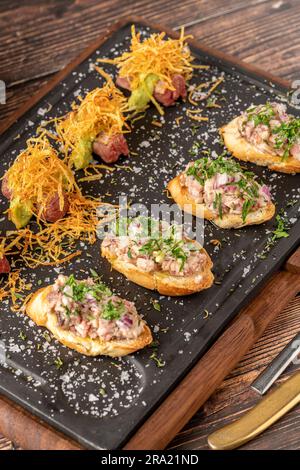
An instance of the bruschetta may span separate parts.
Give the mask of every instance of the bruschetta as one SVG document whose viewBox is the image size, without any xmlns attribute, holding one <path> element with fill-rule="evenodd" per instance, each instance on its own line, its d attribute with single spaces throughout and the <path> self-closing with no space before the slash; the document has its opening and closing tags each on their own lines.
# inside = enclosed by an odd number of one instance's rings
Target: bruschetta
<svg viewBox="0 0 300 470">
<path fill-rule="evenodd" d="M 124 113 L 127 109 L 127 101 L 125 97 L 121 92 L 114 84 L 110 76 L 106 74 L 100 69 L 96 68 L 106 79 L 106 84 L 101 88 L 97 87 L 91 91 L 82 99 L 79 104 L 74 105 L 72 111 L 65 116 L 56 121 L 56 129 L 58 137 L 66 156 L 77 169 L 85 168 L 92 161 L 93 153 L 97 155 L 106 163 L 115 163 L 121 154 L 127 156 L 129 152 L 126 140 L 124 134 L 124 130 L 129 129 L 125 121 Z"/>
<path fill-rule="evenodd" d="M 114 357 L 127 355 L 145 347 L 152 342 L 152 335 L 150 329 L 138 314 L 134 304 L 115 295 L 101 282 L 89 278 L 85 280 L 79 281 L 72 276 L 59 275 L 54 284 L 40 289 L 33 295 L 26 307 L 26 313 L 37 325 L 46 327 L 55 337 L 62 344 L 83 354 L 90 356 L 105 355 Z"/>
<path fill-rule="evenodd" d="M 287 173 L 296 173 L 300 172 L 300 119 L 292 116 L 287 113 L 285 104 L 280 103 L 268 103 L 251 107 L 246 110 L 242 115 L 235 118 L 228 124 L 222 127 L 220 131 L 227 149 L 237 158 L 244 161 L 252 162 L 259 165 L 266 166 L 271 170 Z"/>
<path fill-rule="evenodd" d="M 183 210 L 201 218 L 208 219 L 221 228 L 239 228 L 247 225 L 260 224 L 272 218 L 275 212 L 275 207 L 271 200 L 271 195 L 268 186 L 259 183 L 253 173 L 243 170 L 237 162 L 230 158 L 226 158 L 222 155 L 215 159 L 205 157 L 189 163 L 184 171 L 169 182 L 167 188 L 170 194 L 175 201 Z"/>
<path fill-rule="evenodd" d="M 159 223 L 153 219 L 138 217 L 128 221 L 126 228 L 126 235 L 122 235 L 118 232 L 107 234 L 102 243 L 101 250 L 102 256 L 106 258 L 114 269 L 123 274 L 131 281 L 148 289 L 157 290 L 161 295 L 177 296 L 195 293 L 211 287 L 214 277 L 211 271 L 212 262 L 207 252 L 197 241 L 187 238 L 182 232 L 179 225 L 159 224 L 157 229 L 151 231 L 151 233 L 145 232 L 149 225 L 149 220 L 152 227 Z"/>
<path fill-rule="evenodd" d="M 186 42 L 187 37 L 182 29 L 180 39 L 165 39 L 165 33 L 156 34 L 158 33 L 151 34 L 149 38 L 141 40 L 140 33 L 136 33 L 134 25 L 133 24 L 130 51 L 124 53 L 119 57 L 112 59 L 98 59 L 99 62 L 114 64 L 118 67 L 118 76 L 116 82 L 117 85 L 130 91 L 131 95 L 128 102 L 129 110 L 135 112 L 140 112 L 146 109 L 146 108 L 151 101 L 162 115 L 163 110 L 160 104 L 164 106 L 172 106 L 180 97 L 185 98 L 187 94 L 186 87 L 186 83 L 192 76 L 193 67 L 192 63 L 193 59 L 189 48 Z"/>
</svg>

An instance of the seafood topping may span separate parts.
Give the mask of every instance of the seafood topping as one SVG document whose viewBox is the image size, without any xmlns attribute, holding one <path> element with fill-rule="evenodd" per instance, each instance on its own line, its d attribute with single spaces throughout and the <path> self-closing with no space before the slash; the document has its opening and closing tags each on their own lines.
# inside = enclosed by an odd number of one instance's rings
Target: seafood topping
<svg viewBox="0 0 300 470">
<path fill-rule="evenodd" d="M 185 236 L 180 225 L 175 224 L 171 225 L 163 222 L 161 223 L 154 219 L 140 216 L 134 219 L 120 219 L 117 228 L 113 234 L 108 234 L 103 241 L 103 247 L 107 247 L 114 255 L 125 262 L 135 265 L 139 269 L 145 272 L 163 271 L 173 276 L 192 276 L 200 273 L 205 269 L 207 262 L 207 256 L 205 252 L 201 247 Z"/>
<path fill-rule="evenodd" d="M 90 278 L 80 281 L 76 280 L 73 275 L 67 276 L 59 275 L 48 295 L 48 300 L 51 311 L 57 316 L 57 321 L 59 326 L 64 329 L 70 331 L 83 338 L 102 339 L 106 341 L 115 340 L 124 340 L 135 339 L 140 335 L 144 328 L 145 323 L 139 316 L 136 310 L 134 303 L 114 295 L 101 281 Z"/>
<path fill-rule="evenodd" d="M 249 212 L 255 211 L 270 203 L 271 199 L 270 191 L 267 185 L 258 183 L 254 174 L 248 171 L 244 171 L 238 163 L 231 159 L 220 156 L 214 160 L 207 157 L 189 163 L 186 169 L 180 178 L 180 184 L 187 189 L 191 197 L 196 203 L 205 204 L 207 208 L 217 216 L 222 218 L 224 214 L 237 214 L 242 216 L 244 223 Z"/>
<path fill-rule="evenodd" d="M 260 105 L 256 107 L 251 107 L 243 114 L 239 120 L 239 129 L 242 136 L 249 142 L 254 145 L 259 149 L 263 151 L 271 152 L 279 156 L 284 160 L 291 156 L 300 160 L 300 119 L 292 116 L 287 113 L 286 106 L 281 103 L 267 103 L 264 105 Z"/>
</svg>

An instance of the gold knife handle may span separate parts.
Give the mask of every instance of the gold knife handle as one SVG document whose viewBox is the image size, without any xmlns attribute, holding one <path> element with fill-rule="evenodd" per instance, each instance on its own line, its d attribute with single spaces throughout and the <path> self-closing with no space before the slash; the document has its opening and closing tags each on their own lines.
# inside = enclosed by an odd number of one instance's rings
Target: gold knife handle
<svg viewBox="0 0 300 470">
<path fill-rule="evenodd" d="M 249 411 L 236 421 L 222 428 L 211 434 L 208 438 L 208 443 L 211 448 L 215 450 L 227 450 L 236 448 L 254 438 L 274 423 L 300 402 L 300 372 L 297 372 L 276 389 L 268 395 Z"/>
</svg>

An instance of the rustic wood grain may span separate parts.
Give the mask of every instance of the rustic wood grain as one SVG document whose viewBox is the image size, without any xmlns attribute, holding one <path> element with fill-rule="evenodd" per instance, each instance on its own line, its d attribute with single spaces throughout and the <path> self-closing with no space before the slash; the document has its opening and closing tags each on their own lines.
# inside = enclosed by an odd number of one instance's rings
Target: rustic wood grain
<svg viewBox="0 0 300 470">
<path fill-rule="evenodd" d="M 6 102 L 5 106 L 0 104 L 0 127 L 6 124 L 13 113 L 23 105 L 28 99 L 28 97 L 33 96 L 44 86 L 51 81 L 52 75 L 48 75 L 45 79 L 41 79 L 30 81 L 23 83 L 16 87 L 7 88 L 6 95 Z"/>
<path fill-rule="evenodd" d="M 288 260 L 286 264 L 285 269 L 289 271 L 290 272 L 297 274 L 300 274 L 300 251 L 297 250 Z"/>
<path fill-rule="evenodd" d="M 108 0 L 100 2 L 96 0 L 73 0 L 29 1 L 19 2 L 14 0 L 0 2 L 0 78 L 7 83 L 9 98 L 7 106 L 0 105 L 0 119 L 4 120 L 44 82 L 46 78 L 62 68 L 81 52 L 89 43 L 105 32 L 111 23 L 127 15 L 139 15 L 149 20 L 162 23 L 176 29 L 182 24 L 186 25 L 186 31 L 194 34 L 196 39 L 253 63 L 283 77 L 298 78 L 299 73 L 298 66 L 300 55 L 300 47 L 298 39 L 300 4 L 298 0 L 228 0 L 187 0 L 183 2 L 176 0 L 159 0 L 154 4 L 148 0 L 130 1 Z"/>
<path fill-rule="evenodd" d="M 181 24 L 189 23 L 191 17 L 198 19 L 209 17 L 217 10 L 219 15 L 227 11 L 230 7 L 235 9 L 244 4 L 243 0 L 235 1 L 231 0 L 226 2 L 222 0 L 206 1 L 185 0 L 184 2 L 159 0 L 154 4 L 147 0 L 133 1 L 105 0 L 75 1 L 71 0 L 63 1 L 17 2 L 13 0 L 4 8 L 0 2 L 0 28 L 1 32 L 0 57 L 0 77 L 10 85 L 19 83 L 29 79 L 33 79 L 60 70 L 89 44 L 106 31 L 110 24 L 126 16 L 138 15 L 150 20 L 167 24 L 171 27 L 175 27 Z M 258 0 L 250 0 L 249 4 L 256 4 Z M 12 68 L 12 53 L 14 64 Z"/>
<path fill-rule="evenodd" d="M 206 440 L 209 434 L 215 430 L 236 419 L 253 406 L 260 400 L 260 396 L 250 389 L 250 384 L 282 349 L 299 331 L 300 297 L 296 297 L 289 303 L 288 307 L 279 314 L 270 325 L 262 336 L 233 371 L 228 376 L 207 402 L 202 409 L 197 412 L 189 423 L 176 437 L 168 447 L 177 450 L 186 449 L 208 449 Z M 253 441 L 242 447 L 242 449 L 300 449 L 300 411 L 297 407 Z M 277 382 L 278 384 L 295 371 L 300 369 L 300 365 L 292 365 Z"/>
<path fill-rule="evenodd" d="M 213 17 L 204 21 L 200 21 L 187 30 L 198 39 L 212 47 L 216 47 L 223 52 L 232 54 L 245 61 L 254 64 L 264 70 L 270 71 L 275 75 L 291 79 L 299 79 L 300 45 L 299 35 L 300 13 L 300 0 L 258 2 L 255 6 L 244 2 L 244 8 L 221 16 L 217 20 Z"/>
<path fill-rule="evenodd" d="M 32 415 L 19 406 L 5 398 L 1 396 L 0 401 L 0 432 L 9 437 L 11 441 L 15 442 L 22 448 L 29 450 L 43 450 L 47 449 L 52 450 L 79 450 L 84 448 L 78 443 L 73 441 L 59 432 L 55 430 L 42 421 L 36 418 L 33 419 Z M 0 450 L 1 448 L 1 440 L 0 442 Z"/>
<path fill-rule="evenodd" d="M 187 31 L 208 45 L 233 54 L 283 77 L 299 79 L 299 61 L 300 53 L 299 36 L 300 2 L 296 0 L 252 0 L 228 1 L 218 0 L 156 1 L 155 5 L 147 0 L 139 1 L 56 0 L 44 1 L 35 0 L 20 2 L 13 0 L 1 0 L 0 8 L 0 78 L 7 80 L 9 97 L 8 103 L 0 108 L 0 118 L 5 119 L 57 71 L 73 58 L 91 41 L 105 31 L 110 23 L 128 14 L 136 14 L 176 29 L 182 24 L 187 25 Z M 259 397 L 249 390 L 249 385 L 256 376 L 299 330 L 300 299 L 296 298 L 270 326 L 264 335 L 245 356 L 243 360 L 226 379 L 211 398 L 170 445 L 171 449 L 206 449 L 206 437 L 210 432 L 233 419 L 255 403 Z M 243 448 L 280 448 L 293 449 L 300 448 L 300 411 L 295 409 L 264 434 Z M 0 448 L 10 448 L 11 444 L 4 438 L 0 440 Z M 292 366 L 289 373 L 297 367 Z"/>
</svg>

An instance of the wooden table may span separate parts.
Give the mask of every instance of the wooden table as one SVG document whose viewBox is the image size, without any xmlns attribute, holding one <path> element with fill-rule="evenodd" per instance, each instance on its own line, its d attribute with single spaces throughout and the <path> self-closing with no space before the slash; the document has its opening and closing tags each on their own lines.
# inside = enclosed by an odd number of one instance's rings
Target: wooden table
<svg viewBox="0 0 300 470">
<path fill-rule="evenodd" d="M 73 58 L 99 35 L 103 34 L 109 25 L 124 16 L 135 15 L 176 28 L 185 25 L 186 31 L 202 42 L 239 57 L 279 76 L 293 80 L 300 79 L 299 65 L 300 61 L 300 0 L 184 0 L 157 0 L 154 4 L 148 0 L 39 0 L 29 0 L 21 2 L 14 0 L 1 0 L 0 6 L 0 79 L 5 81 L 7 88 L 7 104 L 0 106 L 0 120 L 5 119 Z M 234 371 L 227 378 L 206 404 L 174 440 L 169 447 L 173 449 L 206 449 L 206 438 L 209 433 L 239 416 L 245 410 L 251 407 L 260 398 L 248 387 L 256 376 L 300 329 L 300 296 L 281 313 Z M 261 436 L 242 448 L 253 449 L 300 449 L 300 409 L 296 408 Z M 6 438 L 0 436 L 0 449 L 9 449 L 13 446 Z M 291 366 L 286 375 L 292 373 L 298 366 Z"/>
</svg>

